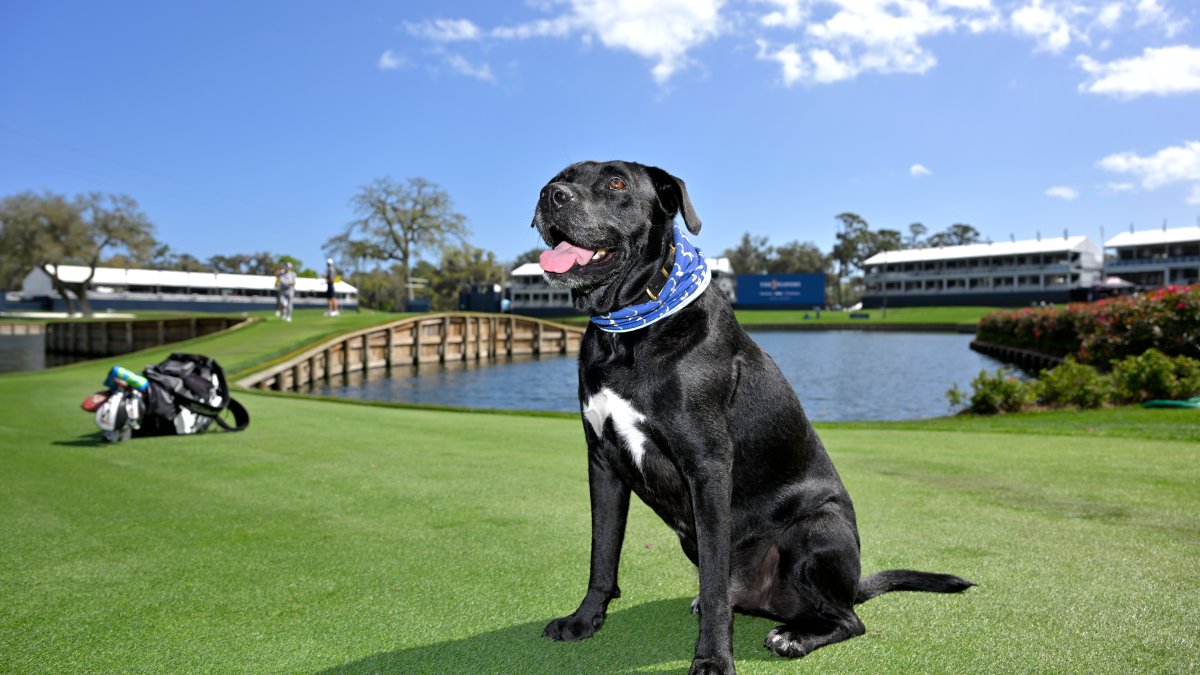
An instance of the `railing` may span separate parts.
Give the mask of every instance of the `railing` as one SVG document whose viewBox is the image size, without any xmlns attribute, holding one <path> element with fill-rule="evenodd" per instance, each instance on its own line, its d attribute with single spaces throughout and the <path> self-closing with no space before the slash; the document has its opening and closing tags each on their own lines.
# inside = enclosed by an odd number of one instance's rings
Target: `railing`
<svg viewBox="0 0 1200 675">
<path fill-rule="evenodd" d="M 1174 257 L 1150 258 L 1124 260 L 1110 260 L 1106 262 L 1106 267 L 1144 266 L 1149 267 L 1160 268 L 1165 265 L 1174 265 L 1190 263 L 1200 263 L 1200 256 L 1178 256 Z"/>
<path fill-rule="evenodd" d="M 344 377 L 355 371 L 366 376 L 371 370 L 431 363 L 491 359 L 501 356 L 564 354 L 578 353 L 584 330 L 529 317 L 476 313 L 445 313 L 418 316 L 341 335 L 240 379 L 236 384 L 249 388 L 294 391 L 313 386 L 318 381 L 329 381 L 335 374 Z"/>
</svg>

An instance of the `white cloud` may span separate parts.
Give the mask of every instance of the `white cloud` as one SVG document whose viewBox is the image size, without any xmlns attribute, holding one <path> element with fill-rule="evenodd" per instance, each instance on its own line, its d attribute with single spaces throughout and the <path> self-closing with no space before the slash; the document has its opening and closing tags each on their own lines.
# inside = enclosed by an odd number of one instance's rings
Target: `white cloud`
<svg viewBox="0 0 1200 675">
<path fill-rule="evenodd" d="M 586 34 L 595 36 L 607 47 L 627 50 L 655 62 L 651 72 L 656 82 L 664 83 L 675 73 L 687 64 L 686 52 L 720 34 L 722 26 L 719 11 L 725 0 L 589 0 L 571 0 L 576 23 Z"/>
<path fill-rule="evenodd" d="M 1079 56 L 1075 62 L 1091 76 L 1090 80 L 1079 85 L 1079 90 L 1088 93 L 1107 95 L 1122 99 L 1131 99 L 1142 95 L 1153 94 L 1162 96 L 1200 91 L 1200 48 L 1181 45 L 1161 48 L 1146 48 L 1141 56 L 1101 63 L 1087 56 Z"/>
<path fill-rule="evenodd" d="M 468 20 L 437 20 L 405 25 L 411 34 L 438 42 L 493 39 L 520 40 L 541 37 L 565 38 L 578 33 L 586 44 L 596 40 L 608 48 L 626 50 L 654 62 L 650 73 L 660 85 L 689 64 L 687 52 L 721 34 L 724 24 L 719 12 L 725 0 L 568 0 L 564 2 L 544 5 L 542 9 L 550 10 L 566 5 L 566 11 L 555 17 L 513 25 L 496 27 L 485 33 Z"/>
<path fill-rule="evenodd" d="M 1125 12 L 1125 6 L 1120 2 L 1112 2 L 1102 7 L 1096 18 L 1096 22 L 1100 27 L 1111 30 L 1116 28 Z"/>
<path fill-rule="evenodd" d="M 758 40 L 758 58 L 777 62 L 782 66 L 784 85 L 837 82 L 852 79 L 865 72 L 921 74 L 936 66 L 936 58 L 920 44 L 922 39 L 954 30 L 962 25 L 976 31 L 971 22 L 988 22 L 991 15 L 978 12 L 992 12 L 990 0 L 941 0 L 935 9 L 927 0 L 810 0 L 810 5 L 827 7 L 833 12 L 820 21 L 810 21 L 803 25 L 799 39 L 776 47 L 763 40 Z M 776 26 L 784 23 L 785 13 L 767 14 L 759 20 L 765 24 L 770 16 Z"/>
<path fill-rule="evenodd" d="M 912 165 L 909 170 L 910 175 L 917 177 L 930 176 L 933 172 L 921 164 L 917 163 Z"/>
<path fill-rule="evenodd" d="M 1134 10 L 1136 15 L 1136 27 L 1152 26 L 1161 28 L 1168 37 L 1173 37 L 1183 30 L 1187 22 L 1183 20 L 1177 20 L 1156 0 L 1137 0 Z"/>
<path fill-rule="evenodd" d="M 1036 38 L 1040 49 L 1056 53 L 1060 52 L 1071 43 L 1073 30 L 1070 23 L 1054 5 L 1043 5 L 1042 0 L 1033 0 L 1030 4 L 1013 11 L 1010 17 L 1013 28 L 1017 33 Z"/>
<path fill-rule="evenodd" d="M 1153 190 L 1176 183 L 1192 183 L 1187 199 L 1188 203 L 1200 203 L 1200 141 L 1189 141 L 1180 146 L 1167 147 L 1150 156 L 1141 156 L 1131 152 L 1118 153 L 1102 158 L 1098 164 L 1101 168 L 1114 173 L 1128 174 L 1140 179 L 1142 187 L 1147 190 Z"/>
<path fill-rule="evenodd" d="M 405 23 L 405 28 L 410 34 L 437 42 L 452 42 L 478 40 L 481 36 L 481 32 L 478 26 L 466 19 L 434 19 L 415 23 Z"/>
<path fill-rule="evenodd" d="M 1115 194 L 1120 193 L 1130 192 L 1136 189 L 1136 184 L 1125 182 L 1109 182 L 1104 185 L 1104 189 L 1108 192 Z"/>
<path fill-rule="evenodd" d="M 461 74 L 488 82 L 495 82 L 496 79 L 488 64 L 476 65 L 469 62 L 463 57 L 457 54 L 448 54 L 446 57 L 446 63 L 455 71 Z"/>
<path fill-rule="evenodd" d="M 396 55 L 391 49 L 387 49 L 380 57 L 376 66 L 381 70 L 396 70 L 402 67 L 406 64 L 404 57 Z"/>
<path fill-rule="evenodd" d="M 807 3 L 802 3 L 802 0 L 763 0 L 763 2 L 773 5 L 779 8 L 760 17 L 759 23 L 766 27 L 780 27 L 795 28 L 803 24 L 809 15 L 809 8 Z"/>
<path fill-rule="evenodd" d="M 1072 201 L 1078 198 L 1079 194 L 1077 190 L 1068 186 L 1054 186 L 1049 188 L 1045 191 L 1045 195 L 1051 197 L 1061 199 L 1068 201 Z"/>
</svg>

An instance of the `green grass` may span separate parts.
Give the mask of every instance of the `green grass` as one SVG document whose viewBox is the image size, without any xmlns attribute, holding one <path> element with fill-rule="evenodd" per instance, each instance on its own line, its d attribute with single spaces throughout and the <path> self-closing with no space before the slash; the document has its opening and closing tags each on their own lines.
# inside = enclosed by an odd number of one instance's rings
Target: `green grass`
<svg viewBox="0 0 1200 675">
<path fill-rule="evenodd" d="M 996 309 L 989 307 L 918 307 L 914 308 L 891 308 L 884 311 L 880 309 L 871 309 L 852 313 L 869 315 L 868 319 L 850 319 L 850 311 L 821 311 L 818 319 L 816 311 L 806 310 L 740 310 L 736 312 L 739 322 L 748 326 L 768 324 L 782 325 L 793 324 L 852 324 L 859 325 L 867 323 L 906 324 L 950 324 L 974 326 L 983 315 Z"/>
<path fill-rule="evenodd" d="M 603 631 L 579 644 L 550 643 L 539 636 L 544 623 L 575 608 L 586 585 L 589 519 L 583 438 L 577 419 L 411 409 L 239 392 L 254 418 L 248 431 L 100 444 L 90 417 L 75 406 L 99 384 L 110 361 L 0 377 L 0 672 L 333 672 L 473 673 L 684 672 L 690 659 L 697 624 L 688 609 L 696 578 L 670 530 L 638 502 L 632 510 L 622 565 L 623 598 L 613 603 Z M 741 616 L 735 621 L 735 656 L 741 673 L 854 672 L 1177 672 L 1200 668 L 1200 519 L 1200 449 L 1195 412 L 1118 409 L 1071 416 L 1065 413 L 899 423 L 822 425 L 820 432 L 855 500 L 862 538 L 864 572 L 899 566 L 960 574 L 981 585 L 958 596 L 892 593 L 860 607 L 868 635 L 790 662 L 769 655 L 760 644 L 771 623 Z M 322 321 L 318 313 L 289 324 L 270 320 L 181 347 L 214 355 L 233 372 L 327 333 L 389 316 Z M 164 349 L 115 360 L 138 368 Z"/>
</svg>

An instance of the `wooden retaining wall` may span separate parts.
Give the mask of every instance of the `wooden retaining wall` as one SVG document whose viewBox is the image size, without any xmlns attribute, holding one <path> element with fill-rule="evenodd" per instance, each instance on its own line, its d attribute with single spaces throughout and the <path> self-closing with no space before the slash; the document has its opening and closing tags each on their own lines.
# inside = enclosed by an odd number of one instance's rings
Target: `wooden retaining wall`
<svg viewBox="0 0 1200 675">
<path fill-rule="evenodd" d="M 1053 368 L 1063 363 L 1063 358 L 1045 354 L 1040 352 L 1001 345 L 975 340 L 970 343 L 970 349 L 1013 365 L 1031 373 L 1036 373 L 1043 369 Z"/>
<path fill-rule="evenodd" d="M 45 330 L 44 323 L 20 323 L 4 321 L 0 323 L 0 335 L 12 335 L 16 336 L 27 335 L 41 335 Z"/>
<path fill-rule="evenodd" d="M 217 316 L 154 320 L 75 320 L 64 322 L 50 322 L 45 325 L 45 352 L 52 354 L 60 354 L 84 357 L 102 357 L 119 355 L 215 333 L 247 321 L 246 318 Z"/>
<path fill-rule="evenodd" d="M 242 387 L 286 391 L 300 390 L 335 376 L 347 376 L 353 372 L 360 372 L 365 376 L 372 370 L 404 366 L 497 358 L 501 356 L 534 355 L 561 355 L 578 353 L 584 329 L 527 317 L 476 313 L 444 313 L 415 317 L 342 335 L 239 380 L 238 385 Z"/>
</svg>

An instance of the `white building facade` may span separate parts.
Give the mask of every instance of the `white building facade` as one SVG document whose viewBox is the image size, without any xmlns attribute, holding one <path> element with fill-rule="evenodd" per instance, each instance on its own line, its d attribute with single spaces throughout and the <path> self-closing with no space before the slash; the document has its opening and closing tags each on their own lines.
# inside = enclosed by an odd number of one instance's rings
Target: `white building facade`
<svg viewBox="0 0 1200 675">
<path fill-rule="evenodd" d="M 1120 233 L 1105 242 L 1105 248 L 1111 252 L 1106 265 L 1107 274 L 1119 277 L 1138 286 L 1147 288 L 1190 284 L 1200 282 L 1200 227 L 1187 227 L 1137 232 Z"/>
<path fill-rule="evenodd" d="M 1057 303 L 1086 298 L 1087 290 L 1103 279 L 1103 250 L 1085 236 L 1071 237 L 904 250 L 879 253 L 864 262 L 865 282 L 864 307 L 955 306 L 1019 306 L 1042 302 Z"/>
<path fill-rule="evenodd" d="M 94 310 L 168 310 L 211 312 L 248 311 L 274 308 L 277 296 L 276 276 L 97 267 L 88 285 L 87 298 Z M 24 307 L 36 304 L 49 311 L 65 310 L 48 274 L 40 268 L 26 275 L 18 298 Z M 297 278 L 294 298 L 295 308 L 326 307 L 326 281 L 322 278 L 302 278 Z M 343 309 L 356 309 L 358 304 L 358 290 L 342 280 L 335 283 L 335 296 Z M 88 278 L 89 267 L 62 265 L 55 270 L 61 280 L 78 284 Z"/>
</svg>

